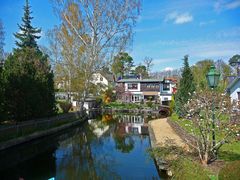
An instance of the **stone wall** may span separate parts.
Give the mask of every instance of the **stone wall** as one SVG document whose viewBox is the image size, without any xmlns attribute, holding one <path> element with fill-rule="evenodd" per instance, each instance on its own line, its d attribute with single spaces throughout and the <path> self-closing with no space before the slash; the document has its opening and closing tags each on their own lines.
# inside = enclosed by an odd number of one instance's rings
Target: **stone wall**
<svg viewBox="0 0 240 180">
<path fill-rule="evenodd" d="M 190 143 L 191 144 L 196 144 L 196 138 L 185 131 L 180 125 L 173 121 L 169 118 L 167 118 L 167 121 L 169 124 L 173 129 L 176 133 L 178 135 L 188 144 Z"/>
</svg>

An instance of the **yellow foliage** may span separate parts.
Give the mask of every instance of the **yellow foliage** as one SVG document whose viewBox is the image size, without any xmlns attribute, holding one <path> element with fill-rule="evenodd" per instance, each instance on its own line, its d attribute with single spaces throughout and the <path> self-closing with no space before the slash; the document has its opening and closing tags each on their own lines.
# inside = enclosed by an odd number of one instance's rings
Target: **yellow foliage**
<svg viewBox="0 0 240 180">
<path fill-rule="evenodd" d="M 112 120 L 113 120 L 113 119 L 112 115 L 108 114 L 106 114 L 102 116 L 102 122 L 108 122 Z"/>
</svg>

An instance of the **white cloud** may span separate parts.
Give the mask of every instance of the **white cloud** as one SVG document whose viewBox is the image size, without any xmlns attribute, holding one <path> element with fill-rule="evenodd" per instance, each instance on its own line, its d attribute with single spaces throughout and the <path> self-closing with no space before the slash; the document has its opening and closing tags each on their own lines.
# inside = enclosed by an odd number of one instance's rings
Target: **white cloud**
<svg viewBox="0 0 240 180">
<path fill-rule="evenodd" d="M 182 13 L 175 12 L 168 14 L 165 18 L 165 22 L 167 22 L 171 21 L 175 23 L 176 24 L 182 24 L 187 23 L 193 21 L 193 16 L 191 14 L 187 13 Z"/>
<path fill-rule="evenodd" d="M 240 37 L 240 27 L 236 27 L 232 28 L 218 32 L 217 34 L 217 38 L 233 38 Z"/>
<path fill-rule="evenodd" d="M 218 0 L 214 5 L 214 9 L 218 12 L 224 11 L 225 10 L 229 10 L 236 9 L 240 7 L 240 0 L 234 0 L 228 1 L 230 0 L 226 1 L 228 0 Z"/>
<path fill-rule="evenodd" d="M 170 67 L 167 67 L 163 70 L 166 71 L 173 71 L 174 68 Z"/>
<path fill-rule="evenodd" d="M 240 1 L 238 0 L 234 0 L 236 1 L 231 1 L 233 2 L 228 3 L 224 6 L 226 6 L 226 9 L 235 9 L 240 7 Z"/>
<path fill-rule="evenodd" d="M 223 41 L 190 41 L 182 44 L 180 43 L 178 47 L 173 49 L 166 50 L 164 53 L 167 54 L 171 54 L 171 56 L 182 57 L 186 54 L 189 54 L 190 58 L 192 57 L 200 59 L 211 58 L 216 59 L 227 58 L 239 52 L 240 48 L 240 42 L 238 41 L 225 41 L 221 40 Z"/>
</svg>

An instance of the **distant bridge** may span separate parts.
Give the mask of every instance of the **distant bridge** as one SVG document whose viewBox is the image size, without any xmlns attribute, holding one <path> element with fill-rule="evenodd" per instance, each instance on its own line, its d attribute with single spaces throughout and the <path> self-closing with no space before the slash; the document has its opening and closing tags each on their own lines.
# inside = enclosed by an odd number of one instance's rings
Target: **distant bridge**
<svg viewBox="0 0 240 180">
<path fill-rule="evenodd" d="M 163 115 L 164 116 L 169 116 L 171 114 L 170 109 L 170 107 L 165 105 L 160 105 L 159 108 L 159 114 Z"/>
</svg>

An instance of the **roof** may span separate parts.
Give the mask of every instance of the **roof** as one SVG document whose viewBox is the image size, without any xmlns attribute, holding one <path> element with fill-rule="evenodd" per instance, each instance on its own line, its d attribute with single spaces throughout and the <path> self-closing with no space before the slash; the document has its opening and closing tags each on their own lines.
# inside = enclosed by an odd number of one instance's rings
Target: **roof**
<svg viewBox="0 0 240 180">
<path fill-rule="evenodd" d="M 162 79 L 122 79 L 117 81 L 118 83 L 129 82 L 160 82 L 164 80 Z"/>
<path fill-rule="evenodd" d="M 100 75 L 105 78 L 108 82 L 114 82 L 114 80 L 113 75 L 109 73 L 97 72 L 93 74 Z"/>
<path fill-rule="evenodd" d="M 177 83 L 177 78 L 173 77 L 167 77 L 163 79 L 167 80 L 172 81 L 172 82 Z"/>
<path fill-rule="evenodd" d="M 227 89 L 231 89 L 240 79 L 240 76 L 236 77 L 227 87 Z"/>
</svg>

